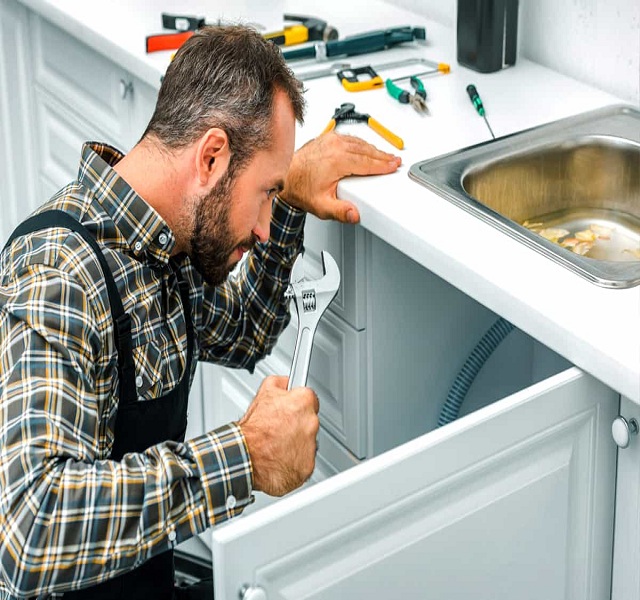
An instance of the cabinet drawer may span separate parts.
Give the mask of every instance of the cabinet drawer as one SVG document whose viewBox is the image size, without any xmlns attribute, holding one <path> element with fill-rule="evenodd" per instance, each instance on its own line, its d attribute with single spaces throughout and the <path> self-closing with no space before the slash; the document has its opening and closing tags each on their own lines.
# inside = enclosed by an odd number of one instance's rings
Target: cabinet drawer
<svg viewBox="0 0 640 600">
<path fill-rule="evenodd" d="M 121 82 L 128 83 L 124 73 L 117 65 L 54 25 L 32 14 L 31 20 L 34 43 L 33 59 L 35 80 L 37 85 L 65 103 L 89 122 L 100 123 L 102 130 L 110 132 L 115 143 L 123 148 L 127 139 L 126 132 L 130 110 L 127 99 L 123 97 Z"/>
<path fill-rule="evenodd" d="M 362 330 L 366 327 L 365 232 L 360 226 L 345 225 L 331 221 L 322 221 L 308 214 L 305 229 L 305 250 L 307 262 L 306 267 L 306 276 L 310 278 L 318 278 L 322 276 L 321 250 L 327 250 L 335 259 L 341 274 L 341 285 L 337 295 L 330 307 L 331 311 L 341 317 L 357 330 Z"/>
<path fill-rule="evenodd" d="M 365 458 L 367 449 L 366 392 L 367 384 L 366 331 L 358 331 L 350 327 L 334 315 L 327 311 L 320 322 L 316 331 L 307 385 L 317 393 L 320 401 L 320 419 L 324 428 L 358 458 Z M 238 376 L 244 379 L 256 390 L 265 374 L 289 375 L 297 332 L 297 321 L 294 313 L 291 323 L 283 333 L 273 351 L 258 367 L 253 377 L 247 371 L 238 371 Z"/>
</svg>

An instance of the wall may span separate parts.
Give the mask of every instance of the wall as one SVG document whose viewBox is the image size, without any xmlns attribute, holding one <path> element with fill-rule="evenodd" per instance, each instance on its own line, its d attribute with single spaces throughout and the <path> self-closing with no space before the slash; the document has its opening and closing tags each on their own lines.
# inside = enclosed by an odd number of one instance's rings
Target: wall
<svg viewBox="0 0 640 600">
<path fill-rule="evenodd" d="M 520 0 L 520 47 L 521 55 L 606 91 L 636 105 L 640 105 L 640 2 L 636 0 Z M 451 27 L 455 24 L 456 0 L 386 0 L 391 4 L 400 6 Z"/>
</svg>

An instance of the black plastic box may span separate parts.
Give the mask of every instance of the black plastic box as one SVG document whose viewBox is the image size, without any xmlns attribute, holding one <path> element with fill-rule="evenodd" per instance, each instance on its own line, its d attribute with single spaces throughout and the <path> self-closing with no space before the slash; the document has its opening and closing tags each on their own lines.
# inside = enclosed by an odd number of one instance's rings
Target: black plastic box
<svg viewBox="0 0 640 600">
<path fill-rule="evenodd" d="M 459 64 L 479 72 L 486 73 L 494 72 L 516 63 L 517 49 L 518 0 L 458 0 L 457 25 L 457 59 Z"/>
</svg>

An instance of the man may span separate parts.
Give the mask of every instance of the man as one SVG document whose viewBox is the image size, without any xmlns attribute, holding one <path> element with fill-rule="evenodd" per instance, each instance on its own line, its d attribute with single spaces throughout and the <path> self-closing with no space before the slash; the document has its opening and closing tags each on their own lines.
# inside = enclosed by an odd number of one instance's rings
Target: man
<svg viewBox="0 0 640 600">
<path fill-rule="evenodd" d="M 256 362 L 270 351 L 290 318 L 284 294 L 295 257 L 301 251 L 305 212 L 346 222 L 358 222 L 356 206 L 336 199 L 337 181 L 347 175 L 395 172 L 400 160 L 354 138 L 327 133 L 294 153 L 295 121 L 302 121 L 304 107 L 299 83 L 287 68 L 277 48 L 247 27 L 211 27 L 193 36 L 176 55 L 165 76 L 152 120 L 139 144 L 126 156 L 105 145 L 93 143 L 84 146 L 77 180 L 59 192 L 13 235 L 0 257 L 0 598 L 42 596 L 65 592 L 65 598 L 174 598 L 172 548 L 178 543 L 241 512 L 251 500 L 253 489 L 280 496 L 303 484 L 314 468 L 319 400 L 308 387 L 286 391 L 287 377 L 267 377 L 243 419 L 184 443 L 187 394 L 198 359 L 252 370 Z M 247 252 L 237 274 L 227 275 Z"/>
</svg>

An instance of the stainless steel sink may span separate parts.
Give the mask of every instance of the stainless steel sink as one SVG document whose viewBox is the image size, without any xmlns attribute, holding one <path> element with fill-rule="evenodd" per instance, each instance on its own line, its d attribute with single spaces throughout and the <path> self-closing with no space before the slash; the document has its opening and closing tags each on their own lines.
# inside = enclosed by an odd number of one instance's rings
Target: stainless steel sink
<svg viewBox="0 0 640 600">
<path fill-rule="evenodd" d="M 417 163 L 411 167 L 409 176 L 450 201 L 553 260 L 601 286 L 623 288 L 640 285 L 640 111 L 627 106 L 611 106 L 545 125 L 439 157 Z"/>
</svg>

